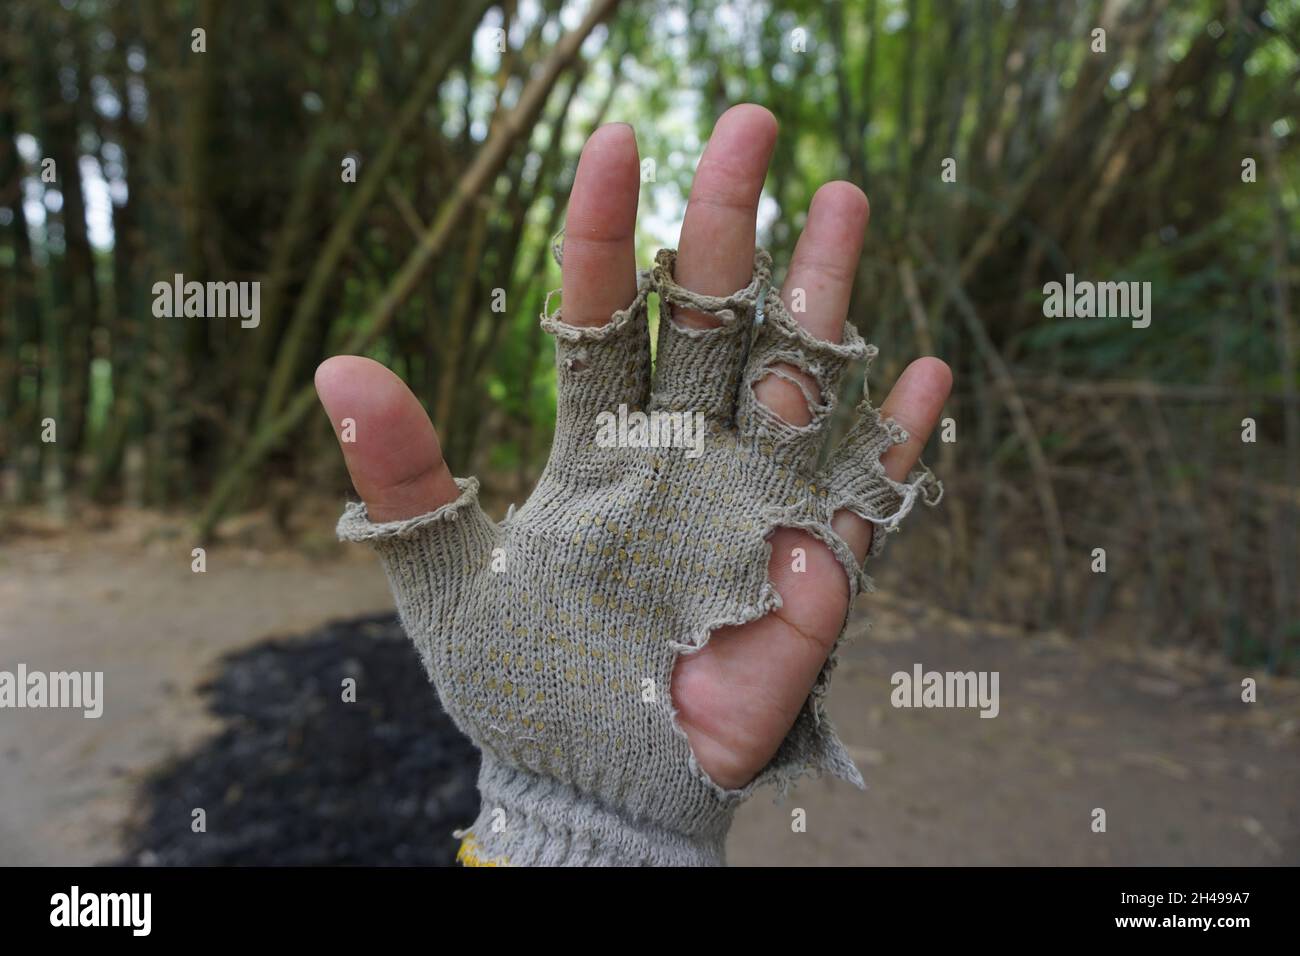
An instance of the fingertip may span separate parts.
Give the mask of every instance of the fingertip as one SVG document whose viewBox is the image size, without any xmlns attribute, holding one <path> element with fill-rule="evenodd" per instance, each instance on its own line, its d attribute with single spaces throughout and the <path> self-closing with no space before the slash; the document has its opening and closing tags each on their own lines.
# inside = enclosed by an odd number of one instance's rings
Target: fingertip
<svg viewBox="0 0 1300 956">
<path fill-rule="evenodd" d="M 629 143 L 635 145 L 636 141 L 635 129 L 631 124 L 625 121 L 612 121 L 599 125 L 587 142 L 598 140 L 625 145 Z"/>
<path fill-rule="evenodd" d="M 715 132 L 736 125 L 743 125 L 749 134 L 774 141 L 779 131 L 779 124 L 774 114 L 763 105 L 752 103 L 741 103 L 732 106 L 722 113 L 715 124 Z"/>
<path fill-rule="evenodd" d="M 332 421 L 345 413 L 344 408 L 363 408 L 370 411 L 388 408 L 403 403 L 409 391 L 401 378 L 381 363 L 363 356 L 341 355 L 328 358 L 319 365 L 313 377 L 318 396 Z"/>
<path fill-rule="evenodd" d="M 816 190 L 810 204 L 810 211 L 822 204 L 828 204 L 843 216 L 859 220 L 864 231 L 870 217 L 870 202 L 865 192 L 854 183 L 843 180 L 836 180 L 824 184 Z"/>
<path fill-rule="evenodd" d="M 898 386 L 908 393 L 923 399 L 928 406 L 942 406 L 947 400 L 953 385 L 953 373 L 947 363 L 937 357 L 925 356 L 912 361 L 900 376 Z"/>
<path fill-rule="evenodd" d="M 314 384 L 318 397 L 328 416 L 333 420 L 334 415 L 330 407 L 336 403 L 340 389 L 347 381 L 349 368 L 353 366 L 350 360 L 356 356 L 339 355 L 329 357 L 319 364 L 314 374 Z"/>
<path fill-rule="evenodd" d="M 320 363 L 314 373 L 314 383 L 319 394 L 323 388 L 327 388 L 335 377 L 340 362 L 346 356 L 331 356 Z"/>
<path fill-rule="evenodd" d="M 607 163 L 638 165 L 638 146 L 634 128 L 626 122 L 612 122 L 599 126 L 588 138 L 582 149 L 582 156 L 599 154 L 602 160 Z"/>
<path fill-rule="evenodd" d="M 318 365 L 314 375 L 314 382 L 319 394 L 332 391 L 337 384 L 348 376 L 350 370 L 357 367 L 357 362 L 367 362 L 371 361 L 358 356 L 348 355 L 338 355 L 327 358 Z"/>
<path fill-rule="evenodd" d="M 634 224 L 637 192 L 639 185 L 639 154 L 634 130 L 628 123 L 618 122 L 601 125 L 587 139 L 579 158 L 566 224 L 566 232 L 589 225 L 599 227 L 601 218 L 612 215 L 619 220 L 617 227 L 619 233 L 627 231 L 629 215 Z M 573 222 L 574 217 L 592 222 Z"/>
</svg>

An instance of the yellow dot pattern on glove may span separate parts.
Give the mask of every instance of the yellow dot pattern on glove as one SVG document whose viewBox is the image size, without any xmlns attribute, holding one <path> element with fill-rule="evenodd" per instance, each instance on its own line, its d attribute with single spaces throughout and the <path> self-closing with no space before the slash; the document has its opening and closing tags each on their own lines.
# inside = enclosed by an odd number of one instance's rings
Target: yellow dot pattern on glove
<svg viewBox="0 0 1300 956">
<path fill-rule="evenodd" d="M 476 839 L 471 831 L 466 833 L 462 840 L 456 856 L 456 862 L 467 867 L 502 867 L 510 865 L 508 858 L 503 857 L 497 858 L 488 857 L 482 854 Z"/>
</svg>

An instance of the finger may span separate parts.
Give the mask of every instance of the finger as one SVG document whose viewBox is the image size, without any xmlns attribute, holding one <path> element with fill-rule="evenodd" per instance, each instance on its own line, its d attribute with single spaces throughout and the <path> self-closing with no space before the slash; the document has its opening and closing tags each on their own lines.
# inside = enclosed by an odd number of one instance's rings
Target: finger
<svg viewBox="0 0 1300 956">
<path fill-rule="evenodd" d="M 566 215 L 562 269 L 563 281 L 562 318 L 565 323 L 578 326 L 599 326 L 608 323 L 613 312 L 627 307 L 636 295 L 635 228 L 639 187 L 639 162 L 635 135 L 630 125 L 619 123 L 600 127 L 589 137 L 580 157 Z"/>
<path fill-rule="evenodd" d="M 882 457 L 887 476 L 896 481 L 903 481 L 919 459 L 922 451 L 941 415 L 952 386 L 952 373 L 948 366 L 938 358 L 926 357 L 912 362 L 903 372 L 881 408 L 882 417 L 896 420 L 908 433 L 908 441 L 891 447 Z M 850 545 L 859 563 L 864 559 L 872 539 L 873 527 L 871 523 L 848 511 L 840 511 L 833 517 L 832 528 Z"/>
<path fill-rule="evenodd" d="M 461 494 L 445 463 L 436 433 L 421 404 L 397 375 L 375 361 L 360 356 L 339 356 L 326 360 L 315 372 L 317 394 L 334 428 L 357 493 L 366 504 L 369 517 L 378 523 L 422 515 L 456 499 Z"/>
<path fill-rule="evenodd" d="M 840 341 L 870 213 L 868 197 L 856 186 L 849 182 L 837 181 L 824 184 L 815 194 L 810 204 L 807 220 L 796 246 L 782 291 L 782 298 L 792 316 L 818 338 L 836 342 Z M 802 289 L 803 311 L 794 311 L 794 289 Z"/>
<path fill-rule="evenodd" d="M 751 103 L 732 107 L 718 119 L 697 167 L 680 237 L 675 279 L 685 289 L 707 295 L 726 295 L 749 284 L 753 268 L 755 227 L 759 200 L 777 133 L 777 119 L 766 109 Z M 687 327 L 704 328 L 718 325 L 717 319 L 691 310 L 674 310 L 674 320 Z"/>
<path fill-rule="evenodd" d="M 811 202 L 805 227 L 799 238 L 782 292 L 782 299 L 793 318 L 816 337 L 838 343 L 841 339 L 870 212 L 868 198 L 859 188 L 849 182 L 830 182 L 818 189 Z M 796 425 L 807 425 L 812 419 L 804 394 L 796 384 L 776 376 L 766 376 L 755 385 L 756 398 L 785 420 Z M 821 399 L 815 377 L 783 362 L 778 367 L 802 381 L 816 399 Z"/>
</svg>

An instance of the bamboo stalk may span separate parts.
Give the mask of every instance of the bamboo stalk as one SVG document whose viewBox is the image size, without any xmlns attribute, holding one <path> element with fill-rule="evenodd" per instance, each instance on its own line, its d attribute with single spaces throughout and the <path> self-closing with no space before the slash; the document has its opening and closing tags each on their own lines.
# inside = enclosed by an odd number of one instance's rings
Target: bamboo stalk
<svg viewBox="0 0 1300 956">
<path fill-rule="evenodd" d="M 413 291 L 436 256 L 442 252 L 475 197 L 484 190 L 507 159 L 517 139 L 532 126 L 564 69 L 579 55 L 581 45 L 596 26 L 612 13 L 619 0 L 596 0 L 579 26 L 561 39 L 521 93 L 516 106 L 491 133 L 422 238 L 385 291 L 361 321 L 342 349 L 350 354 L 366 350 L 384 330 Z M 297 427 L 315 403 L 314 387 L 309 382 L 293 395 L 283 410 L 260 426 L 244 453 L 218 480 L 195 526 L 200 539 L 208 539 L 243 480 L 287 434 Z"/>
<path fill-rule="evenodd" d="M 1069 598 L 1065 587 L 1066 543 L 1059 509 L 1045 457 L 1034 426 L 1009 370 L 986 330 L 975 308 L 956 277 L 937 263 L 919 236 L 912 235 L 912 243 L 918 253 L 947 286 L 951 297 L 999 387 L 1030 464 L 1034 482 L 1034 488 L 1047 529 L 1052 565 L 1052 597 L 1050 609 L 1069 616 Z"/>
<path fill-rule="evenodd" d="M 442 82 L 464 40 L 490 4 L 486 0 L 465 6 L 455 30 L 448 34 L 437 54 L 430 57 L 426 69 L 399 111 L 376 158 L 358 179 L 355 192 L 328 236 L 299 298 L 279 348 L 276 362 L 270 374 L 257 420 L 259 428 L 264 426 L 279 412 L 292 385 L 309 329 L 337 275 L 337 269 L 344 255 L 351 247 L 354 235 L 372 201 L 378 194 L 418 118 Z"/>
</svg>

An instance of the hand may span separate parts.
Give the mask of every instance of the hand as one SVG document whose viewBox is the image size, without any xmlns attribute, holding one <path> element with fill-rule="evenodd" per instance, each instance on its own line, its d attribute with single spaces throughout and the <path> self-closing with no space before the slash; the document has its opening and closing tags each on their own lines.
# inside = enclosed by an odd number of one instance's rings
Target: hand
<svg viewBox="0 0 1300 956">
<path fill-rule="evenodd" d="M 850 595 L 843 568 L 825 544 L 800 530 L 779 529 L 773 533 L 770 578 L 784 606 L 747 625 L 719 629 L 700 652 L 679 658 L 671 688 L 680 724 L 702 769 L 723 788 L 741 788 L 768 763 L 797 717 L 841 629 Z M 368 423 L 354 442 L 341 445 L 348 469 L 372 521 L 393 521 L 426 513 L 457 498 L 459 491 L 443 458 L 436 432 L 417 399 L 392 372 L 365 357 L 339 356 L 324 362 L 316 373 L 317 392 L 338 434 L 344 416 Z M 676 281 L 688 290 L 723 296 L 747 284 L 752 273 L 757 205 L 777 132 L 775 118 L 760 106 L 733 106 L 719 119 L 697 170 L 679 244 Z M 639 185 L 639 160 L 632 128 L 618 124 L 599 128 L 583 148 L 567 213 L 563 267 L 564 322 L 579 326 L 598 326 L 633 299 L 636 291 L 634 234 Z M 852 184 L 833 181 L 815 194 L 782 290 L 788 308 L 792 289 L 805 289 L 807 310 L 793 315 L 811 334 L 827 340 L 840 341 L 869 212 L 866 196 Z M 944 362 L 925 357 L 904 370 L 882 409 L 908 431 L 909 440 L 890 449 L 883 459 L 889 477 L 901 481 L 916 462 L 950 392 L 951 374 Z M 768 375 L 754 387 L 758 399 L 790 423 L 805 424 L 810 417 L 802 389 L 786 379 Z M 832 525 L 861 561 L 870 545 L 873 525 L 853 514 L 840 511 Z M 792 573 L 790 555 L 794 548 L 806 549 L 806 573 Z M 682 325 L 708 326 L 707 316 L 685 312 L 674 317 Z M 814 381 L 790 366 L 785 371 L 815 390 Z"/>
</svg>

